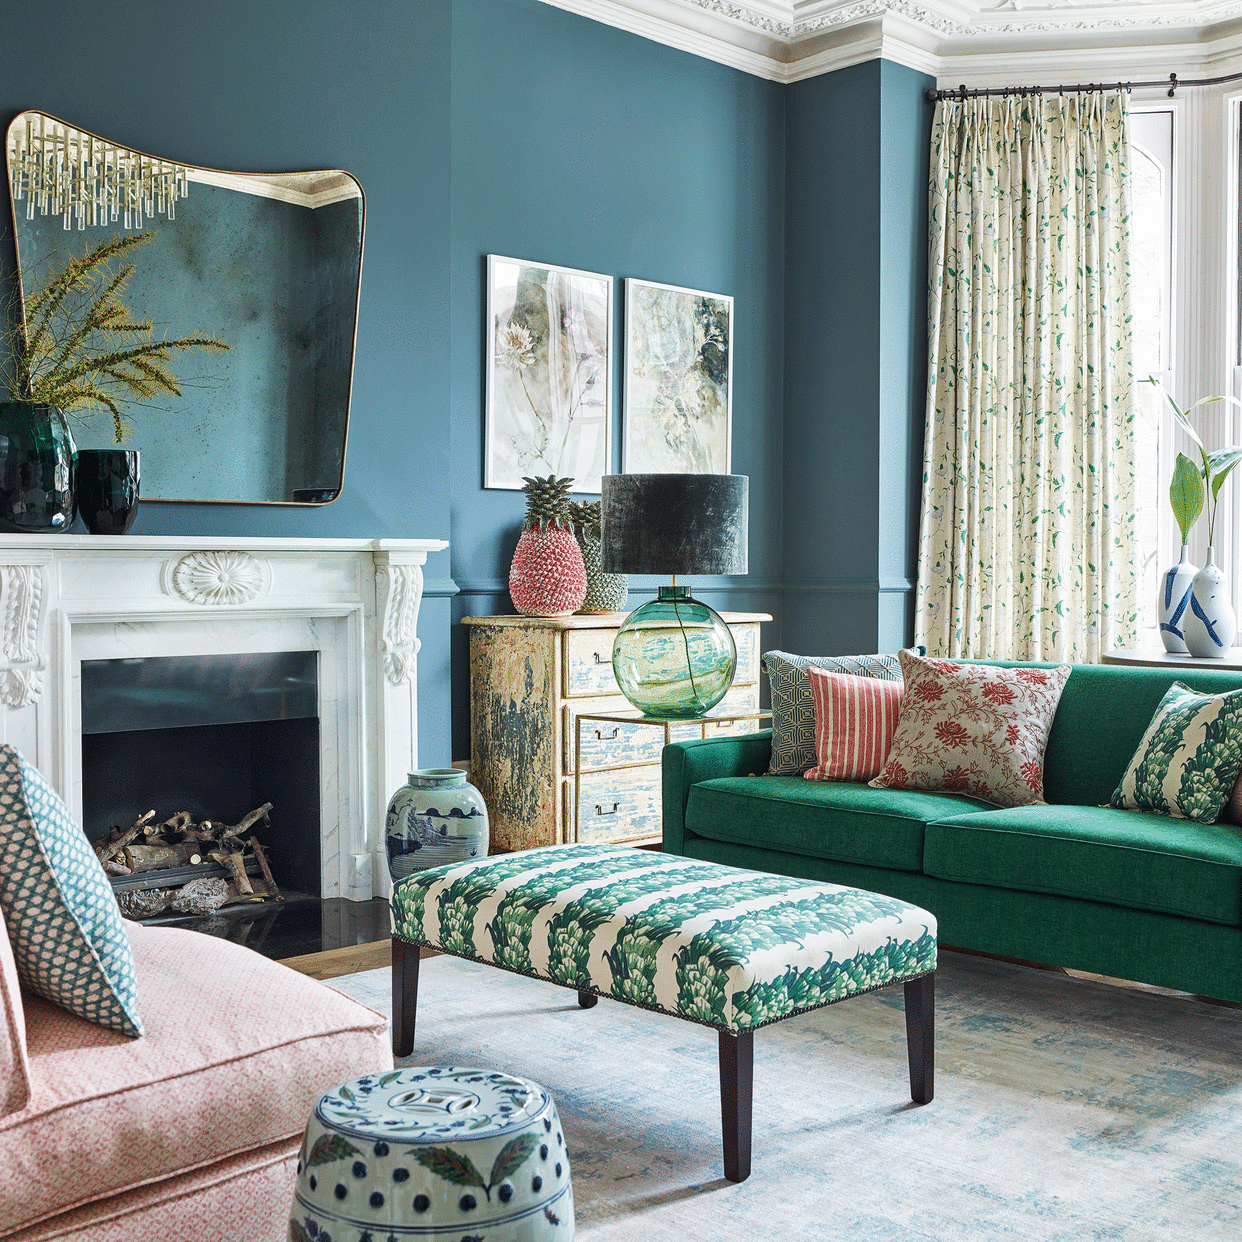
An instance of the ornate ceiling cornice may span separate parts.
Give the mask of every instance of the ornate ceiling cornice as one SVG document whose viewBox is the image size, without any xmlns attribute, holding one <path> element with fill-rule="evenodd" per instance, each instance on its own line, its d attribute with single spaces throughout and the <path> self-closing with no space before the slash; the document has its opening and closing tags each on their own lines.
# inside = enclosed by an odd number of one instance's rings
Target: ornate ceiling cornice
<svg viewBox="0 0 1242 1242">
<path fill-rule="evenodd" d="M 957 81 L 965 71 L 986 77 L 1044 66 L 1056 54 L 1084 69 L 1096 65 L 1096 76 L 1135 77 L 1150 72 L 1155 61 L 1184 76 L 1199 70 L 1217 72 L 1223 62 L 1237 60 L 1242 46 L 1242 0 L 544 0 L 549 3 L 773 80 L 792 81 L 881 56 Z"/>
</svg>

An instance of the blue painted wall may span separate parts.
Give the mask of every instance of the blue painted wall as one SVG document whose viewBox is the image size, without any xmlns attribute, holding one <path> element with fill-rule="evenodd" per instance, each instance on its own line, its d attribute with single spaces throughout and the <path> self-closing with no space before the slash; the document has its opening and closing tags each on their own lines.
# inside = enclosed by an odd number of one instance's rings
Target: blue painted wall
<svg viewBox="0 0 1242 1242">
<path fill-rule="evenodd" d="M 931 113 L 920 92 L 935 81 L 891 62 L 875 60 L 789 86 L 787 104 L 787 206 L 785 314 L 784 593 L 781 640 L 792 650 L 827 654 L 895 649 L 910 639 L 909 612 L 917 518 L 916 473 L 921 469 L 926 333 L 926 185 Z"/>
<path fill-rule="evenodd" d="M 623 277 L 637 277 L 735 296 L 732 471 L 750 476 L 750 577 L 694 586 L 717 607 L 777 613 L 781 550 L 782 273 L 784 88 L 531 0 L 455 0 L 452 39 L 452 358 L 451 407 L 452 575 L 462 592 L 454 602 L 454 616 L 512 613 L 506 578 L 525 506 L 523 493 L 482 489 L 484 270 L 488 252 L 614 275 L 615 343 L 613 469 L 620 469 Z M 456 626 L 453 682 L 464 687 L 468 673 L 465 627 Z M 454 710 L 454 755 L 468 755 L 468 713 L 459 703 Z M 631 607 L 646 594 L 635 588 Z"/>
<path fill-rule="evenodd" d="M 523 509 L 522 494 L 481 489 L 484 255 L 495 252 L 613 274 L 619 351 L 623 278 L 632 275 L 735 296 L 733 470 L 751 476 L 750 577 L 694 584 L 719 607 L 776 612 L 764 642 L 828 652 L 904 641 L 883 586 L 911 574 L 912 487 L 922 435 L 922 222 L 929 109 L 915 97 L 923 77 L 878 61 L 784 88 L 531 0 L 216 0 L 203 7 L 131 0 L 119 9 L 84 0 L 45 0 L 8 10 L 0 53 L 0 107 L 7 117 L 35 106 L 134 147 L 209 166 L 261 171 L 340 167 L 355 173 L 367 194 L 367 228 L 345 493 L 322 510 L 224 505 L 146 505 L 136 532 L 449 538 L 451 552 L 431 557 L 420 625 L 421 761 L 437 764 L 466 756 L 468 710 L 461 614 L 511 610 L 504 584 Z M 654 584 L 635 583 L 634 603 Z"/>
</svg>

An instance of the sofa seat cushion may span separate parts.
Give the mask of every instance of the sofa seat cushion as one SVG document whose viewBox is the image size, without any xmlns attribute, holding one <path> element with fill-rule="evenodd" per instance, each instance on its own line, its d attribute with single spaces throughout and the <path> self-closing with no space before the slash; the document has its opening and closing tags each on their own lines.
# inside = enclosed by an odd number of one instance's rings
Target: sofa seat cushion
<svg viewBox="0 0 1242 1242">
<path fill-rule="evenodd" d="M 722 777 L 697 783 L 690 788 L 685 822 L 687 830 L 699 837 L 780 851 L 786 853 L 916 872 L 922 870 L 925 822 L 988 806 L 980 800 L 958 795 L 917 791 L 873 789 L 864 784 L 806 781 L 800 776 Z"/>
<path fill-rule="evenodd" d="M 153 1183 L 300 1135 L 318 1096 L 339 1083 L 392 1064 L 385 1019 L 343 995 L 232 942 L 180 929 L 126 924 L 134 954 L 146 1036 L 136 1041 L 85 1021 L 40 998 L 25 996 L 31 1098 L 25 1109 L 0 1120 L 0 1234 L 133 1187 Z"/>
<path fill-rule="evenodd" d="M 1101 807 L 1034 805 L 943 818 L 927 825 L 923 870 L 933 877 L 1022 891 L 1040 892 L 1177 915 L 1229 925 L 1242 924 L 1242 828 L 1225 825 L 1203 825 L 1183 819 Z"/>
</svg>

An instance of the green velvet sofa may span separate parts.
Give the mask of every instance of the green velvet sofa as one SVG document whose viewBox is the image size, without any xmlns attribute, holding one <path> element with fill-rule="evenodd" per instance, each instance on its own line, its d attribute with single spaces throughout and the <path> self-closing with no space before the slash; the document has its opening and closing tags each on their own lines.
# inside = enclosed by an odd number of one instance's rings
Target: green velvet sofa
<svg viewBox="0 0 1242 1242">
<path fill-rule="evenodd" d="M 1242 828 L 1111 809 L 1107 804 L 1165 691 L 1176 679 L 1201 692 L 1217 693 L 1242 687 L 1242 673 L 1102 665 L 1074 665 L 1049 735 L 1045 765 L 1045 804 L 1004 809 L 956 794 L 896 791 L 767 775 L 771 731 L 668 745 L 663 754 L 663 850 L 713 862 L 860 887 L 895 896 L 935 912 L 942 944 L 1099 973 L 1242 1002 Z"/>
</svg>

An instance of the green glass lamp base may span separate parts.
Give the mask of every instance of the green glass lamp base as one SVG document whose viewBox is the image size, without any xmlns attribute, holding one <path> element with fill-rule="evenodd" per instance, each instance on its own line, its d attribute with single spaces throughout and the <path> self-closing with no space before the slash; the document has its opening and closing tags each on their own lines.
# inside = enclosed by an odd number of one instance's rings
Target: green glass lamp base
<svg viewBox="0 0 1242 1242">
<path fill-rule="evenodd" d="M 613 668 L 619 688 L 628 701 L 647 716 L 692 719 L 703 716 L 724 697 L 733 682 L 737 664 L 736 645 L 727 623 L 712 608 L 690 597 L 685 587 L 660 587 L 658 598 L 639 607 L 623 623 L 613 644 Z"/>
</svg>

